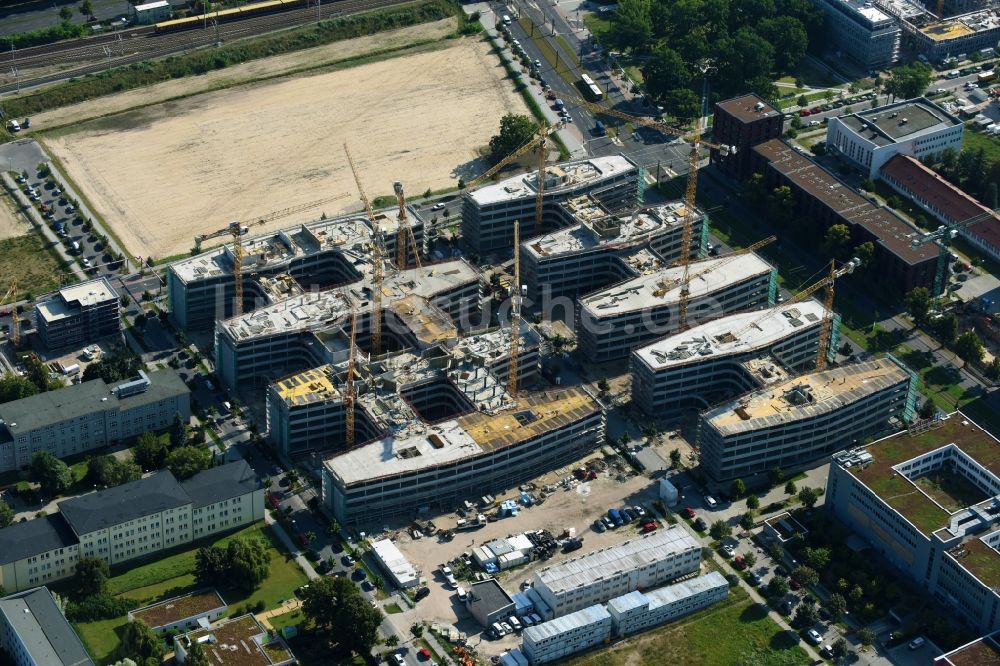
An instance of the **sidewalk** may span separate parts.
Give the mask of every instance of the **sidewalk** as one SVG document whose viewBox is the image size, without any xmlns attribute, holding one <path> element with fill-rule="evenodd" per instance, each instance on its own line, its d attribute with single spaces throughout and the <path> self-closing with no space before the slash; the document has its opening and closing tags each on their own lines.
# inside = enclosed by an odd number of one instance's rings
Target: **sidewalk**
<svg viewBox="0 0 1000 666">
<path fill-rule="evenodd" d="M 302 569 L 309 580 L 316 580 L 319 576 L 310 563 L 296 546 L 280 524 L 272 517 L 269 511 L 265 511 L 265 523 L 271 527 L 272 531 L 280 540 Z"/>
<path fill-rule="evenodd" d="M 298 610 L 302 605 L 302 601 L 296 598 L 286 600 L 278 607 L 255 615 L 255 618 L 267 629 L 274 630 L 269 621 L 270 618 L 275 617 Z"/>
</svg>

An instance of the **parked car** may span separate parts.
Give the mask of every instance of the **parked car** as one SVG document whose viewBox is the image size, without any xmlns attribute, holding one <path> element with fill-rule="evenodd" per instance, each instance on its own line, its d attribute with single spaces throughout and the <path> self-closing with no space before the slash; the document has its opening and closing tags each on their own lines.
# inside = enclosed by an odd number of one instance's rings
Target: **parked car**
<svg viewBox="0 0 1000 666">
<path fill-rule="evenodd" d="M 430 660 L 431 656 L 430 651 L 426 648 L 421 648 L 417 653 L 418 658 L 422 661 L 426 661 Z"/>
<path fill-rule="evenodd" d="M 699 517 L 694 521 L 694 525 L 697 530 L 702 531 L 707 531 L 708 527 L 707 522 L 703 518 Z"/>
<path fill-rule="evenodd" d="M 631 508 L 634 514 L 641 518 L 646 516 L 646 511 L 640 506 L 636 505 Z"/>
<path fill-rule="evenodd" d="M 344 566 L 349 566 L 347 567 L 353 566 L 355 562 L 353 558 L 349 555 L 345 554 L 342 558 L 342 562 Z"/>
<path fill-rule="evenodd" d="M 619 513 L 623 518 L 626 523 L 630 523 L 634 522 L 636 518 L 635 514 L 632 513 L 630 509 L 626 508 L 619 509 Z"/>
<path fill-rule="evenodd" d="M 607 528 L 606 527 L 601 519 L 596 519 L 592 526 L 595 532 L 601 533 L 605 532 Z"/>
<path fill-rule="evenodd" d="M 916 638 L 909 643 L 908 646 L 910 650 L 916 650 L 923 646 L 925 642 L 925 638 L 921 636 Z"/>
<path fill-rule="evenodd" d="M 696 513 L 693 508 L 689 507 L 685 507 L 682 512 L 685 517 L 692 520 L 696 518 Z"/>
<path fill-rule="evenodd" d="M 710 495 L 706 495 L 704 498 L 705 505 L 709 508 L 714 508 L 718 506 L 718 502 L 715 498 Z"/>
<path fill-rule="evenodd" d="M 806 632 L 808 641 L 815 645 L 819 645 L 822 641 L 822 637 L 816 629 L 811 628 Z"/>
<path fill-rule="evenodd" d="M 430 594 L 430 589 L 426 586 L 418 589 L 415 595 L 415 599 L 418 601 L 426 597 Z"/>
<path fill-rule="evenodd" d="M 395 651 L 392 655 L 393 662 L 398 666 L 405 666 L 405 661 L 402 655 Z"/>
<path fill-rule="evenodd" d="M 802 586 L 795 578 L 791 577 L 789 579 L 789 587 L 794 590 L 800 590 Z"/>
<path fill-rule="evenodd" d="M 645 533 L 654 532 L 657 528 L 656 523 L 652 522 L 646 522 L 642 524 L 642 531 Z"/>
</svg>

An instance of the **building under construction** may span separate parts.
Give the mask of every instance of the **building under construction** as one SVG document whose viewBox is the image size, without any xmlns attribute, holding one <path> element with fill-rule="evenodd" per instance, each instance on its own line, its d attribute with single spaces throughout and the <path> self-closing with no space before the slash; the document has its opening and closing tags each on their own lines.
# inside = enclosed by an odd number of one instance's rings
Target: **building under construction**
<svg viewBox="0 0 1000 666">
<path fill-rule="evenodd" d="M 684 287 L 685 267 L 677 266 L 653 273 L 641 275 L 579 299 L 577 330 L 579 348 L 589 361 L 601 362 L 624 358 L 634 349 L 679 331 L 679 307 Z M 756 310 L 774 303 L 777 290 L 777 270 L 754 253 L 748 253 L 693 262 L 688 269 L 687 309 L 686 322 L 695 324 L 743 310 Z"/>
<path fill-rule="evenodd" d="M 282 298 L 263 284 L 268 278 L 282 277 L 270 287 L 294 293 L 327 289 L 361 280 L 371 269 L 372 226 L 364 212 L 326 220 L 320 220 L 264 235 L 242 238 L 242 273 L 244 277 L 244 312 L 258 305 L 272 303 Z M 172 314 L 179 327 L 188 331 L 212 329 L 216 321 L 233 316 L 235 292 L 235 256 L 232 243 L 171 264 L 167 273 L 167 284 Z M 386 253 L 395 256 L 398 221 L 392 210 L 375 214 Z M 423 241 L 423 222 L 415 210 L 408 208 L 408 218 L 418 247 Z M 407 247 L 408 266 L 414 259 L 413 247 Z"/>
<path fill-rule="evenodd" d="M 937 14 L 938 6 L 936 2 L 923 3 L 918 0 L 875 0 L 875 5 L 898 20 L 902 31 L 902 46 L 935 61 L 964 54 L 969 55 L 983 49 L 995 49 L 1000 38 L 1000 13 L 983 0 L 946 0 L 940 5 L 941 13 Z"/>
<path fill-rule="evenodd" d="M 619 211 L 611 211 L 592 195 L 585 195 L 557 204 L 556 209 L 570 225 L 550 233 L 522 242 L 521 257 L 528 297 L 537 303 L 553 298 L 574 297 L 594 291 L 616 282 L 661 269 L 681 259 L 685 224 L 688 220 L 688 212 L 682 202 L 672 202 L 664 205 Z M 704 256 L 707 250 L 708 226 L 705 215 L 697 209 L 691 217 L 691 242 L 687 254 L 690 259 Z"/>
<path fill-rule="evenodd" d="M 726 316 L 676 334 L 635 350 L 631 353 L 632 402 L 650 417 L 663 418 L 686 409 L 700 410 L 755 389 L 774 384 L 815 366 L 824 316 L 833 318 L 826 354 L 831 359 L 839 343 L 839 316 L 826 311 L 822 304 L 812 299 L 800 303 L 777 306 L 761 312 L 742 312 Z"/>
<path fill-rule="evenodd" d="M 366 281 L 313 293 L 298 292 L 241 316 L 217 322 L 215 333 L 215 358 L 216 372 L 223 385 L 237 392 L 243 383 L 266 384 L 292 372 L 346 359 L 350 338 L 345 332 L 353 311 L 357 316 L 357 332 L 363 348 L 372 329 L 374 312 L 370 284 Z M 380 312 L 384 350 L 427 349 L 456 336 L 464 318 L 477 323 L 481 301 L 481 276 L 477 269 L 462 259 L 398 272 L 385 278 L 381 291 L 386 306 Z M 368 264 L 359 261 L 354 264 L 365 274 L 370 270 Z"/>
<path fill-rule="evenodd" d="M 901 363 L 888 357 L 783 379 L 704 412 L 699 416 L 697 441 L 700 448 L 700 467 L 715 486 L 725 487 L 737 477 L 748 483 L 763 477 L 776 467 L 788 472 L 805 468 L 842 450 L 858 446 L 867 438 L 880 436 L 896 430 L 913 420 L 917 397 L 917 377 Z"/>
<path fill-rule="evenodd" d="M 633 206 L 641 200 L 645 183 L 645 171 L 623 155 L 617 155 L 551 165 L 545 168 L 541 229 L 536 221 L 536 197 L 538 190 L 538 173 L 532 172 L 514 176 L 463 193 L 462 223 L 461 227 L 463 239 L 473 251 L 483 255 L 511 250 L 513 243 L 513 228 L 515 221 L 520 223 L 521 239 L 556 229 L 573 223 L 558 210 L 560 203 L 590 193 L 611 211 Z"/>
</svg>

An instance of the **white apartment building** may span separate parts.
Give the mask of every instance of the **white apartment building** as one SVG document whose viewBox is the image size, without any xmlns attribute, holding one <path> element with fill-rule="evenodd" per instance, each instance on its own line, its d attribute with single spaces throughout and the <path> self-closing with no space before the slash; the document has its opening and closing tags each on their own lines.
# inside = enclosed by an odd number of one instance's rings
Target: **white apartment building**
<svg viewBox="0 0 1000 666">
<path fill-rule="evenodd" d="M 264 490 L 256 474 L 244 460 L 208 469 L 179 484 L 168 470 L 157 472 L 142 479 L 59 502 L 59 513 L 15 524 L 0 530 L 0 584 L 7 590 L 21 590 L 73 576 L 80 557 L 97 557 L 114 566 L 262 520 L 264 513 Z"/>
<path fill-rule="evenodd" d="M 724 576 L 718 572 L 714 571 L 704 575 L 654 590 L 642 592 L 636 590 L 611 600 L 607 604 L 616 636 L 624 636 L 636 633 L 645 629 L 672 621 L 728 598 L 729 585 Z"/>
<path fill-rule="evenodd" d="M 539 611 L 544 619 L 563 616 L 595 604 L 600 604 L 633 590 L 654 588 L 674 579 L 699 571 L 701 550 L 699 543 L 682 526 L 676 525 L 668 528 L 634 538 L 617 545 L 599 550 L 538 570 L 533 577 L 533 590 L 545 604 Z"/>
<path fill-rule="evenodd" d="M 921 160 L 935 156 L 947 148 L 961 151 L 964 122 L 925 98 L 917 98 L 829 119 L 826 142 L 829 149 L 853 162 L 872 179 L 877 178 L 883 165 L 896 154 L 906 154 Z"/>
<path fill-rule="evenodd" d="M 788 471 L 801 469 L 838 451 L 899 428 L 913 420 L 918 395 L 916 376 L 901 363 L 888 356 L 882 358 L 784 379 L 700 414 L 698 422 L 698 441 L 701 453 L 701 468 L 715 486 L 726 486 L 739 477 L 747 482 L 776 468 Z"/>
<path fill-rule="evenodd" d="M 678 331 L 678 312 L 684 269 L 678 266 L 630 279 L 579 299 L 577 322 L 578 346 L 589 361 L 603 362 L 625 357 L 634 349 Z M 689 327 L 738 311 L 759 309 L 774 302 L 777 286 L 777 270 L 753 253 L 747 253 L 739 256 L 708 259 L 690 264 L 687 320 Z"/>
<path fill-rule="evenodd" d="M 839 339 L 839 316 L 826 311 L 818 301 L 809 300 L 798 304 L 779 305 L 764 311 L 744 312 L 725 316 L 634 350 L 631 355 L 633 402 L 646 413 L 660 418 L 684 409 L 704 409 L 720 401 L 786 378 L 789 372 L 796 373 L 814 366 L 817 356 L 822 321 L 825 316 L 832 317 L 832 331 L 827 352 L 829 358 L 835 352 Z"/>
<path fill-rule="evenodd" d="M 595 604 L 586 608 L 531 627 L 525 628 L 522 634 L 522 652 L 533 666 L 555 661 L 594 646 L 600 645 L 610 637 L 612 630 L 612 616 L 602 604 Z"/>
<path fill-rule="evenodd" d="M 886 69 L 898 59 L 901 29 L 897 20 L 877 7 L 869 0 L 813 0 L 813 4 L 823 11 L 827 18 L 826 27 L 830 34 L 830 43 L 841 55 L 850 59 L 867 70 Z"/>
<path fill-rule="evenodd" d="M 463 193 L 462 238 L 472 249 L 481 254 L 509 251 L 513 246 L 513 223 L 520 222 L 520 238 L 525 239 L 568 224 L 556 209 L 561 202 L 589 193 L 609 209 L 616 210 L 633 205 L 642 199 L 642 191 L 645 185 L 643 170 L 623 154 L 562 163 L 546 167 L 543 197 L 543 229 L 535 229 L 537 176 L 535 171 L 510 177 Z"/>
<path fill-rule="evenodd" d="M 642 273 L 662 268 L 680 259 L 682 255 L 683 227 L 689 216 L 683 202 L 672 202 L 664 205 L 617 212 L 608 209 L 589 194 L 562 203 L 556 208 L 566 217 L 566 227 L 523 242 L 520 254 L 522 280 L 527 287 L 527 297 L 544 308 L 548 299 L 579 296 Z M 687 257 L 694 258 L 704 256 L 707 250 L 708 225 L 704 213 L 696 210 L 691 217 L 692 235 Z"/>
<path fill-rule="evenodd" d="M 109 446 L 147 432 L 163 430 L 171 425 L 179 415 L 185 423 L 190 417 L 190 391 L 174 370 L 162 370 L 148 374 L 140 370 L 139 378 L 111 387 L 99 378 L 53 391 L 41 393 L 0 405 L 0 472 L 28 468 L 35 453 L 46 450 L 58 459 Z"/>
<path fill-rule="evenodd" d="M 996 464 L 1000 456 L 1000 441 L 958 411 L 943 418 L 924 421 L 870 445 L 838 453 L 830 466 L 825 505 L 909 580 L 982 635 L 1000 630 L 1000 478 Z M 939 490 L 942 476 L 953 490 L 946 493 Z"/>
</svg>

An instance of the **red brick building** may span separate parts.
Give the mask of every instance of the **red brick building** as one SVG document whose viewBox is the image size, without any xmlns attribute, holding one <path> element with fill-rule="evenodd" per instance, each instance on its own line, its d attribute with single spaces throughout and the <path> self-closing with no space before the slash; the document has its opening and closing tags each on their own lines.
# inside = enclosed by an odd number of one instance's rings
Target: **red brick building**
<svg viewBox="0 0 1000 666">
<path fill-rule="evenodd" d="M 756 145 L 781 136 L 783 129 L 783 115 L 754 93 L 723 101 L 715 104 L 713 126 L 713 142 L 718 145 L 737 146 L 737 154 L 723 157 L 715 148 L 711 152 L 711 161 L 724 173 L 732 178 L 743 179 L 750 175 L 751 149 Z"/>
</svg>

